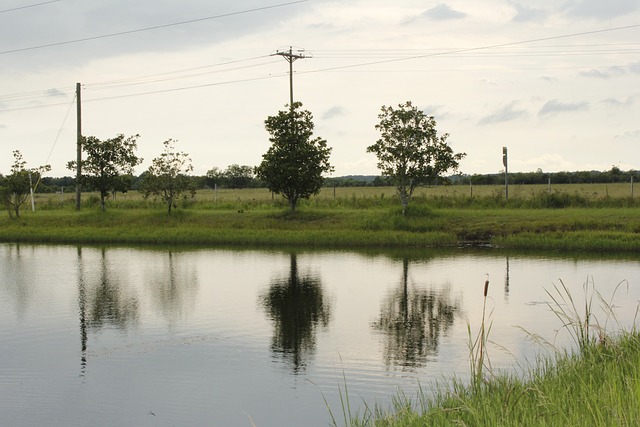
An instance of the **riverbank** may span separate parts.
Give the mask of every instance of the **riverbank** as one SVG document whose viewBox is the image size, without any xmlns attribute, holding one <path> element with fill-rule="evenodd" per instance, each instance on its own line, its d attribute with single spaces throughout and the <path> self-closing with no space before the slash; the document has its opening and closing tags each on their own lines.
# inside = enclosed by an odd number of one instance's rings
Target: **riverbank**
<svg viewBox="0 0 640 427">
<path fill-rule="evenodd" d="M 93 207 L 77 212 L 67 207 L 23 212 L 20 218 L 0 218 L 0 241 L 14 242 L 116 244 L 152 244 L 284 246 L 324 248 L 363 248 L 450 247 L 472 245 L 489 245 L 501 248 L 601 252 L 640 252 L 640 216 L 637 208 L 500 209 L 492 208 L 432 208 L 417 204 L 410 207 L 409 214 L 404 218 L 396 207 L 370 207 L 361 208 L 335 207 L 304 207 L 294 214 L 275 206 L 241 209 L 211 209 L 196 207 L 176 210 L 170 217 L 163 208 L 153 207 L 112 208 L 103 213 Z"/>
<path fill-rule="evenodd" d="M 465 382 L 454 376 L 449 383 L 436 383 L 432 396 L 419 391 L 416 399 L 410 399 L 402 392 L 395 400 L 392 408 L 369 408 L 359 417 L 345 417 L 345 425 L 357 427 L 405 427 L 435 425 L 509 426 L 513 425 L 532 426 L 631 426 L 640 425 L 640 334 L 637 328 L 638 305 L 636 300 L 636 313 L 630 325 L 620 323 L 614 299 L 620 285 L 613 291 L 609 300 L 605 299 L 592 282 L 583 284 L 585 294 L 583 300 L 575 299 L 563 282 L 547 292 L 549 311 L 561 322 L 561 327 L 573 340 L 574 348 L 560 349 L 536 335 L 529 335 L 532 339 L 554 350 L 551 354 L 540 353 L 533 365 L 520 365 L 520 371 L 494 371 L 485 349 L 491 330 L 492 322 L 485 323 L 484 311 L 477 338 L 473 341 L 469 325 L 470 379 Z M 484 286 L 484 303 L 486 304 L 489 281 Z M 608 325 L 616 325 L 617 331 L 612 331 Z"/>
<path fill-rule="evenodd" d="M 360 418 L 350 421 L 351 426 L 406 427 L 431 425 L 516 426 L 634 426 L 640 423 L 640 334 L 636 331 L 602 342 L 592 341 L 577 353 L 564 353 L 553 359 L 545 359 L 523 379 L 513 376 L 497 376 L 477 385 L 464 385 L 460 382 L 454 382 L 450 390 L 441 393 L 431 399 L 421 395 L 416 403 L 403 395 L 397 399 L 394 408 L 388 411 L 378 408 Z"/>
</svg>

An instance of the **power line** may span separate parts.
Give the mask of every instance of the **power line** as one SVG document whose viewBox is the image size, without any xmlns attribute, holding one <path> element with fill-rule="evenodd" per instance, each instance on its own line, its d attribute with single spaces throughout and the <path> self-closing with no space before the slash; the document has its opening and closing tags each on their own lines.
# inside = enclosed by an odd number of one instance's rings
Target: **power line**
<svg viewBox="0 0 640 427">
<path fill-rule="evenodd" d="M 546 37 L 505 43 L 469 48 L 464 48 L 453 50 L 419 55 L 415 55 L 399 58 L 395 58 L 383 60 L 366 62 L 357 64 L 353 64 L 301 72 L 305 74 L 344 69 L 360 67 L 370 65 L 374 65 L 427 58 L 441 56 L 485 50 L 489 49 L 513 46 L 560 39 L 589 35 L 598 34 L 606 32 L 618 31 L 640 27 L 640 24 L 597 30 Z"/>
<path fill-rule="evenodd" d="M 46 159 L 44 164 L 48 164 L 48 163 L 53 152 L 56 146 L 62 132 L 66 123 L 68 116 L 71 110 L 71 108 L 74 104 L 76 100 L 76 99 L 75 95 L 74 97 L 70 103 L 65 115 L 62 123 L 58 131 L 54 141 Z"/>
<path fill-rule="evenodd" d="M 494 72 L 517 71 L 533 71 L 556 70 L 582 70 L 586 69 L 593 70 L 607 70 L 613 68 L 632 68 L 636 65 L 613 65 L 598 66 L 563 66 L 541 67 L 507 68 L 500 67 L 484 68 L 439 68 L 417 69 L 404 69 L 374 70 L 370 69 L 360 70 L 332 70 L 329 72 L 344 73 L 367 73 L 371 74 L 384 73 L 406 73 L 429 72 Z"/>
<path fill-rule="evenodd" d="M 173 88 L 126 94 L 87 99 L 82 100 L 84 103 L 107 100 L 126 98 L 155 94 L 182 91 L 201 88 L 227 85 L 278 78 L 288 75 L 285 73 L 280 73 L 278 74 L 271 74 L 267 76 L 235 80 L 211 83 Z M 66 101 L 65 103 L 58 103 L 35 105 L 27 106 L 5 109 L 1 109 L 0 112 L 5 112 L 35 109 L 65 105 L 67 105 Z"/>
<path fill-rule="evenodd" d="M 24 9 L 36 7 L 49 4 L 54 3 L 61 1 L 62 0 L 53 0 L 49 1 L 35 4 L 18 7 L 4 10 L 0 10 L 0 14 L 3 13 L 11 12 Z"/>
<path fill-rule="evenodd" d="M 169 77 L 154 76 L 137 78 L 125 79 L 119 82 L 92 84 L 87 84 L 86 86 L 88 90 L 98 90 L 113 89 L 117 88 L 142 85 L 151 83 L 155 83 L 178 80 L 181 79 L 192 78 L 218 73 L 242 70 L 243 69 L 258 67 L 275 63 L 277 61 L 268 61 L 255 64 L 236 67 L 220 70 L 213 70 L 192 74 L 181 75 Z"/>
<path fill-rule="evenodd" d="M 528 46 L 527 49 L 550 48 L 558 48 L 560 47 L 571 48 L 584 47 L 582 48 L 593 47 L 629 46 L 636 46 L 640 45 L 640 42 L 628 42 L 624 43 L 599 43 L 577 44 L 552 44 L 533 46 Z M 314 49 L 314 52 L 348 53 L 359 52 L 416 52 L 425 51 L 425 48 L 393 48 L 381 49 L 378 48 L 374 49 Z M 431 51 L 440 51 L 444 48 L 430 48 Z M 460 49 L 458 47 L 454 50 Z"/>
<path fill-rule="evenodd" d="M 136 97 L 146 95 L 181 91 L 208 87 L 219 86 L 256 81 L 265 80 L 284 76 L 287 73 L 281 73 L 279 74 L 271 75 L 253 78 L 243 79 L 230 81 L 210 83 L 175 88 L 165 89 L 136 93 L 119 95 L 109 96 L 99 98 L 85 99 L 84 102 L 90 102 L 114 99 Z"/>
<path fill-rule="evenodd" d="M 312 0 L 298 0 L 296 1 L 261 7 L 223 14 L 206 17 L 171 23 L 142 28 L 83 38 L 28 47 L 2 51 L 0 51 L 0 55 L 58 46 L 71 44 L 100 39 L 107 38 L 153 30 L 188 24 L 227 17 L 250 13 L 283 7 L 311 1 Z"/>
<path fill-rule="evenodd" d="M 256 67 L 277 62 L 276 60 L 256 64 L 211 71 L 195 74 L 178 75 L 181 73 L 186 73 L 192 71 L 202 70 L 247 62 L 271 57 L 268 55 L 264 55 L 249 58 L 229 61 L 213 64 L 144 75 L 85 84 L 84 87 L 90 90 L 96 90 L 111 89 L 129 86 L 195 77 L 206 74 L 234 71 L 240 69 Z M 51 89 L 47 90 L 42 90 L 0 95 L 0 102 L 24 101 L 38 99 L 50 95 Z M 58 95 L 71 95 L 75 92 L 70 89 L 54 89 Z M 37 105 L 32 108 L 39 108 Z M 59 104 L 49 104 L 52 105 L 61 105 Z M 162 76 L 168 76 L 163 79 Z M 172 74 L 176 76 L 171 77 Z"/>
<path fill-rule="evenodd" d="M 139 76 L 130 77 L 91 84 L 91 86 L 102 86 L 121 83 L 124 83 L 138 80 L 156 78 L 173 74 L 183 73 L 228 65 L 231 65 L 269 57 L 269 55 L 262 55 L 259 56 L 243 59 L 229 61 L 213 64 L 195 67 L 181 69 Z M 226 71 L 230 69 L 220 70 L 222 71 Z M 179 76 L 175 78 L 182 78 Z M 230 70 L 235 70 L 235 68 Z"/>
<path fill-rule="evenodd" d="M 627 26 L 547 37 L 478 47 L 457 49 L 441 52 L 437 52 L 380 60 L 314 70 L 297 72 L 303 74 L 333 71 L 340 71 L 372 65 L 376 65 L 418 59 L 459 54 L 496 48 L 514 46 L 536 42 L 560 39 L 640 27 L 640 24 Z M 94 101 L 141 96 L 145 95 L 180 91 L 208 87 L 235 84 L 281 77 L 284 73 L 260 77 L 219 82 L 143 92 L 89 99 L 86 102 Z M 66 103 L 53 103 L 31 106 L 18 107 L 0 110 L 0 112 L 4 112 L 66 105 Z M 41 93 L 45 94 L 49 91 L 41 91 L 10 95 L 5 98 L 0 96 L 0 100 L 26 99 L 18 97 L 28 95 Z M 141 77 L 135 77 L 128 79 L 116 80 L 109 82 L 94 84 L 98 86 L 121 82 L 132 81 Z M 206 66 L 152 75 L 150 77 L 204 68 L 213 66 Z M 537 66 L 537 70 L 552 69 L 568 69 L 565 67 L 552 67 L 546 68 Z M 131 83 L 128 85 L 150 83 L 156 81 L 142 81 L 137 83 Z M 569 67 L 572 69 L 593 68 L 595 67 Z M 164 79 L 169 80 L 184 78 L 181 76 Z M 229 61 L 229 63 L 241 62 L 245 60 Z M 263 56 L 247 59 L 248 60 L 263 58 Z M 613 65 L 596 68 L 609 68 Z M 502 71 L 500 68 L 494 71 Z M 119 85 L 124 87 L 126 84 Z"/>
</svg>

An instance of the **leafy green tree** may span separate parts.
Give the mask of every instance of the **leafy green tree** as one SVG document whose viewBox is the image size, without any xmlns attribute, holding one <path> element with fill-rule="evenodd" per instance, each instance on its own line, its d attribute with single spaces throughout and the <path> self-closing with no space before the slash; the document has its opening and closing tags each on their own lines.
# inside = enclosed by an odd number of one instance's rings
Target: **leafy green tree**
<svg viewBox="0 0 640 427">
<path fill-rule="evenodd" d="M 177 198 L 186 193 L 190 194 L 192 198 L 196 192 L 193 180 L 188 174 L 194 170 L 191 161 L 187 153 L 181 152 L 176 152 L 173 144 L 174 140 L 170 139 L 164 142 L 164 151 L 160 156 L 153 159 L 152 164 L 143 178 L 142 185 L 142 189 L 145 199 L 151 195 L 160 196 L 162 200 L 167 206 L 169 216 Z"/>
<path fill-rule="evenodd" d="M 460 160 L 465 157 L 466 153 L 454 153 L 446 141 L 449 134 L 437 135 L 435 119 L 412 105 L 410 100 L 404 104 L 400 104 L 397 108 L 382 106 L 379 116 L 380 122 L 375 127 L 381 134 L 381 138 L 374 144 L 367 148 L 367 152 L 376 154 L 382 175 L 390 178 L 395 186 L 402 205 L 402 212 L 405 216 L 409 201 L 416 187 L 423 184 L 428 184 L 433 182 L 444 173 L 450 170 L 457 170 Z"/>
<path fill-rule="evenodd" d="M 256 169 L 256 174 L 259 179 L 263 180 L 271 191 L 282 195 L 288 200 L 291 211 L 295 211 L 299 199 L 306 199 L 319 192 L 323 183 L 323 173 L 332 172 L 333 168 L 329 162 L 331 148 L 327 147 L 326 140 L 318 137 L 312 139 L 314 126 L 311 112 L 301 109 L 302 103 L 294 102 L 292 108 L 280 112 L 275 116 L 269 116 L 265 122 L 265 126 L 270 135 L 272 145 L 264 156 L 261 163 Z"/>
<path fill-rule="evenodd" d="M 6 207 L 10 217 L 15 213 L 16 217 L 20 217 L 20 211 L 21 207 L 27 199 L 32 190 L 33 182 L 39 182 L 42 173 L 50 171 L 51 167 L 48 165 L 41 166 L 37 168 L 27 169 L 26 162 L 19 150 L 13 151 L 14 161 L 11 169 L 11 173 L 3 179 L 2 194 Z"/>
<path fill-rule="evenodd" d="M 240 188 L 245 188 L 249 187 L 253 179 L 254 172 L 254 168 L 250 166 L 244 165 L 233 164 L 228 166 L 224 174 L 228 186 L 233 189 Z"/>
<path fill-rule="evenodd" d="M 140 164 L 143 159 L 136 156 L 138 134 L 125 138 L 122 133 L 115 137 L 103 141 L 93 136 L 83 138 L 82 148 L 87 157 L 81 164 L 83 173 L 81 177 L 81 183 L 94 189 L 100 193 L 100 210 L 105 211 L 105 199 L 111 194 L 118 192 L 126 193 L 131 186 L 134 167 Z M 70 161 L 67 165 L 68 170 L 76 170 L 76 161 Z"/>
<path fill-rule="evenodd" d="M 206 172 L 206 185 L 211 188 L 223 186 L 222 185 L 225 179 L 224 172 L 217 167 L 214 167 Z"/>
</svg>

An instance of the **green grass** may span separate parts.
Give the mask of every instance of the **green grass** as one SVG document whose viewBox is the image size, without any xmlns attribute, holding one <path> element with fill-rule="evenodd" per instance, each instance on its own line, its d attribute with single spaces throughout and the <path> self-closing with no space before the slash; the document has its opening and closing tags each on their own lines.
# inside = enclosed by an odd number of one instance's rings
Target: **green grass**
<svg viewBox="0 0 640 427">
<path fill-rule="evenodd" d="M 523 376 L 477 372 L 483 364 L 482 354 L 477 351 L 478 341 L 471 340 L 471 382 L 465 383 L 454 378 L 450 385 L 440 385 L 433 396 L 427 396 L 421 390 L 414 399 L 401 392 L 396 396 L 390 408 L 366 407 L 364 414 L 358 417 L 346 416 L 344 425 L 355 426 L 388 427 L 445 426 L 453 425 L 472 426 L 635 426 L 640 424 L 640 334 L 634 325 L 630 330 L 621 329 L 617 334 L 607 330 L 607 323 L 617 324 L 614 307 L 611 301 L 605 301 L 588 282 L 585 286 L 585 300 L 580 302 L 575 301 L 564 284 L 548 294 L 550 301 L 548 305 L 574 339 L 576 345 L 574 351 L 558 351 L 555 356 L 538 359 L 538 363 Z M 599 323 L 593 314 L 592 307 L 594 296 L 599 302 L 601 307 L 607 314 L 606 323 Z M 338 425 L 332 412 L 333 425 Z M 482 331 L 478 339 L 486 338 Z"/>
<path fill-rule="evenodd" d="M 143 199 L 139 193 L 131 192 L 108 201 L 106 213 L 99 212 L 98 199 L 94 194 L 84 194 L 82 211 L 75 212 L 73 195 L 37 195 L 37 212 L 31 212 L 26 205 L 20 219 L 0 218 L 0 241 L 88 243 L 303 246 L 333 248 L 383 247 L 387 248 L 471 245 L 492 245 L 496 247 L 547 250 L 639 252 L 640 248 L 640 200 L 622 197 L 624 186 L 615 184 L 620 196 L 594 197 L 596 187 L 578 191 L 578 187 L 553 195 L 545 190 L 546 186 L 527 186 L 520 191 L 528 197 L 513 196 L 507 205 L 497 187 L 483 187 L 485 195 L 470 196 L 459 194 L 465 187 L 440 187 L 419 189 L 409 207 L 407 216 L 403 217 L 392 188 L 339 188 L 323 190 L 319 195 L 301 203 L 296 213 L 288 213 L 286 201 L 264 189 L 201 191 L 195 199 L 181 200 L 178 207 L 171 216 L 167 216 L 165 207 L 157 201 Z M 589 200 L 579 192 L 593 194 Z"/>
</svg>

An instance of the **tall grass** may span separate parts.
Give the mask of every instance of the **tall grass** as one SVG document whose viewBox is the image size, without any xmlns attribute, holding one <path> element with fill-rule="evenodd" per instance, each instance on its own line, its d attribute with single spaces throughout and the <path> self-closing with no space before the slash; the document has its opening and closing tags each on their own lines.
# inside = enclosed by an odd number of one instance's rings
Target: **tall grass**
<svg viewBox="0 0 640 427">
<path fill-rule="evenodd" d="M 490 360 L 486 351 L 486 346 L 493 322 L 486 323 L 486 310 L 489 281 L 488 276 L 484 286 L 482 309 L 482 317 L 480 323 L 480 329 L 475 339 L 472 338 L 471 326 L 469 323 L 467 326 L 469 337 L 470 366 L 471 380 L 471 387 L 476 388 L 481 387 L 483 382 L 485 382 L 484 369 L 486 368 L 490 373 L 492 370 Z"/>
<path fill-rule="evenodd" d="M 388 409 L 377 407 L 371 410 L 367 407 L 364 416 L 348 420 L 344 425 L 385 427 L 398 426 L 404 427 L 433 425 L 492 426 L 510 425 L 527 426 L 640 426 L 640 334 L 636 327 L 638 310 L 630 329 L 625 329 L 618 323 L 613 303 L 614 296 L 627 282 L 619 283 L 610 299 L 606 300 L 595 288 L 592 281 L 584 285 L 584 299 L 578 303 L 563 282 L 548 293 L 548 306 L 562 324 L 562 328 L 570 333 L 576 344 L 576 352 L 569 349 L 556 349 L 555 355 L 538 359 L 537 363 L 522 377 L 511 374 L 491 374 L 490 378 L 482 377 L 482 353 L 480 349 L 485 336 L 480 332 L 475 345 L 471 345 L 471 384 L 453 379 L 450 385 L 439 385 L 435 394 L 427 397 L 421 389 L 413 399 L 401 392 L 397 395 Z M 600 320 L 594 310 L 594 300 L 604 316 Z"/>
</svg>

